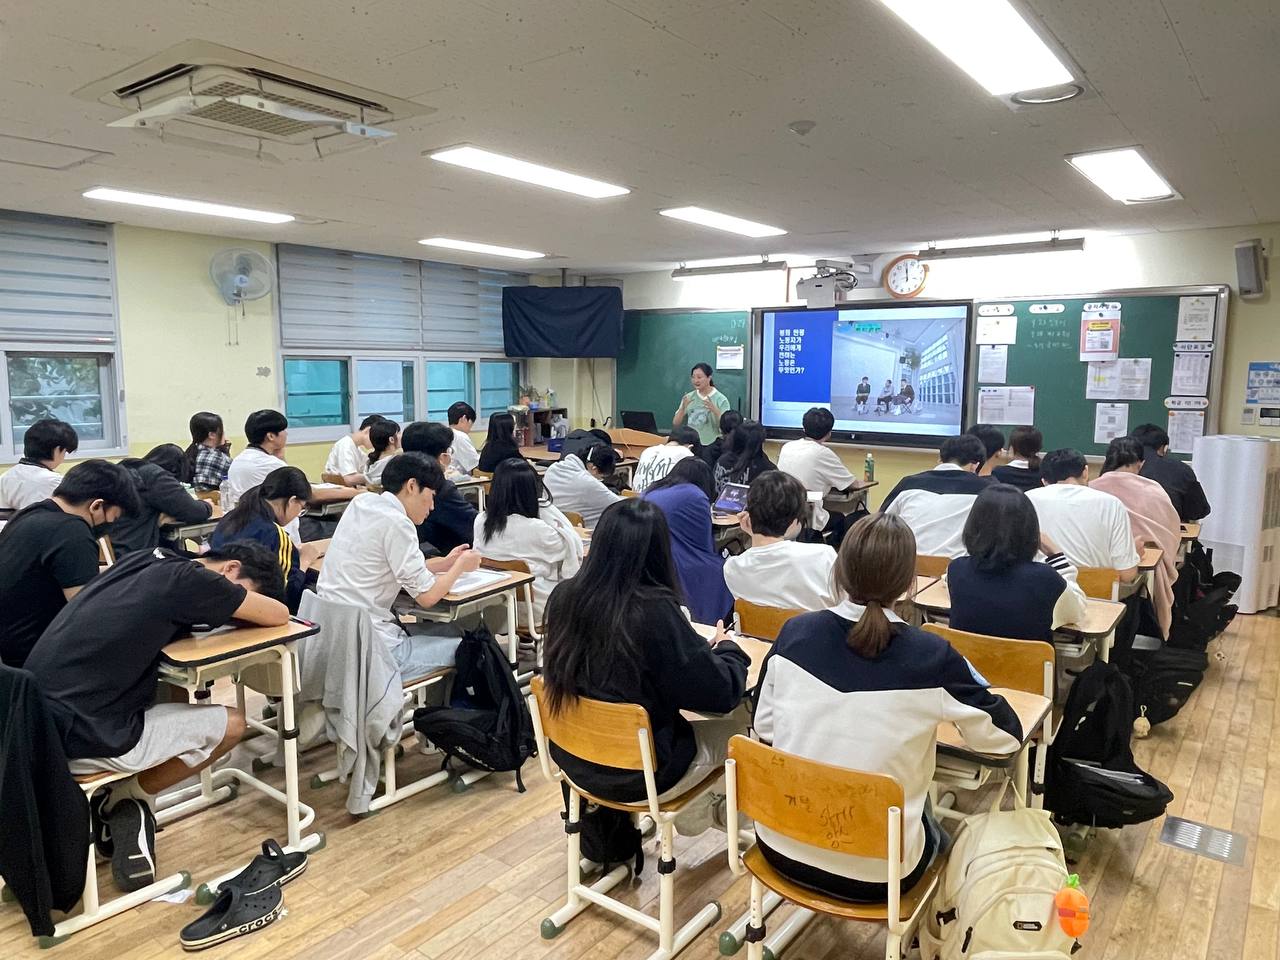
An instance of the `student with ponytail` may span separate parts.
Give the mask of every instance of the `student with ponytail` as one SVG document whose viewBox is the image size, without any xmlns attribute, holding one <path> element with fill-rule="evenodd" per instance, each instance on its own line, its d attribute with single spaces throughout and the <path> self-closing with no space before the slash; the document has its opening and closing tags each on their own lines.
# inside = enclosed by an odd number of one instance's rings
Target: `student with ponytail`
<svg viewBox="0 0 1280 960">
<path fill-rule="evenodd" d="M 843 602 L 831 610 L 804 614 L 788 621 L 765 659 L 758 687 L 754 726 L 760 738 L 782 750 L 828 764 L 894 776 L 904 788 L 903 840 L 909 874 L 901 881 L 904 892 L 916 884 L 946 840 L 926 804 L 934 772 L 937 724 L 954 722 L 972 750 L 997 755 L 1013 755 L 1019 748 L 1022 732 L 1016 714 L 945 640 L 904 623 L 893 611 L 894 602 L 913 584 L 916 543 L 910 528 L 897 515 L 873 514 L 858 521 L 844 537 L 834 571 Z M 757 823 L 757 836 L 762 853 L 777 870 L 798 883 L 852 902 L 879 902 L 886 898 L 887 862 L 843 854 L 791 840 Z"/>
<path fill-rule="evenodd" d="M 1042 486 L 1040 470 L 1040 454 L 1043 444 L 1043 434 L 1033 426 L 1016 426 L 1009 436 L 1009 446 L 1014 458 L 1006 464 L 995 467 L 991 474 L 997 482 L 1007 484 L 1025 492 L 1036 489 Z"/>
<path fill-rule="evenodd" d="M 365 480 L 370 485 L 380 485 L 383 470 L 392 457 L 400 452 L 399 440 L 400 426 L 393 421 L 383 420 L 369 427 L 369 442 L 372 449 L 364 473 Z"/>
</svg>

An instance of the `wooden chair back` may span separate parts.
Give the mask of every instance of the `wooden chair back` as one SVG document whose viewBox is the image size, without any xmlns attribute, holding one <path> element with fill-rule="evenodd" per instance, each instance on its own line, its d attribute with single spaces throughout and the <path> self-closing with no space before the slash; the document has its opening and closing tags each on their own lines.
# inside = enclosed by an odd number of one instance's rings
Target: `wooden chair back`
<svg viewBox="0 0 1280 960">
<path fill-rule="evenodd" d="M 931 578 L 942 578 L 946 573 L 950 561 L 949 557 L 918 554 L 916 560 L 916 575 Z"/>
<path fill-rule="evenodd" d="M 738 598 L 733 606 L 738 620 L 738 628 L 741 632 L 760 639 L 771 641 L 776 640 L 784 624 L 790 619 L 804 612 L 800 609 L 775 607 L 757 604 Z"/>
<path fill-rule="evenodd" d="M 583 516 L 578 512 L 566 510 L 562 512 L 571 525 L 575 527 L 585 527 Z"/>
<path fill-rule="evenodd" d="M 1117 571 L 1111 568 L 1081 567 L 1077 571 L 1077 583 L 1087 597 L 1105 600 L 1113 600 L 1117 599 L 1119 576 Z"/>
<path fill-rule="evenodd" d="M 651 738 L 649 718 L 644 708 L 636 704 L 612 703 L 582 697 L 563 705 L 559 713 L 548 710 L 543 677 L 536 676 L 531 679 L 531 692 L 536 702 L 541 726 L 546 738 L 562 749 L 582 760 L 619 769 L 639 771 L 645 769 L 639 740 L 642 731 Z M 650 738 L 650 754 L 654 754 Z"/>
<path fill-rule="evenodd" d="M 344 476 L 340 474 L 322 472 L 321 477 L 321 482 L 343 486 L 347 486 Z"/>
<path fill-rule="evenodd" d="M 472 471 L 472 477 L 484 480 L 492 480 L 493 474 L 489 472 L 482 471 L 477 468 Z"/>
<path fill-rule="evenodd" d="M 941 637 L 965 657 L 992 686 L 1012 689 L 1052 697 L 1052 690 L 1045 691 L 1045 664 L 1055 664 L 1055 652 L 1052 644 L 1040 641 L 1013 640 L 962 631 L 933 623 L 924 625 L 923 630 Z"/>
<path fill-rule="evenodd" d="M 207 491 L 197 491 L 195 495 L 197 499 L 211 502 L 220 506 L 220 490 L 209 490 Z"/>
<path fill-rule="evenodd" d="M 525 561 L 517 560 L 499 560 L 485 557 L 483 562 L 486 567 L 526 574 L 530 573 L 530 569 Z"/>
<path fill-rule="evenodd" d="M 890 855 L 887 828 L 889 807 L 904 808 L 904 791 L 895 778 L 830 765 L 796 756 L 738 734 L 729 741 L 728 757 L 735 761 L 737 806 L 742 813 L 792 839 L 837 853 L 887 860 Z M 901 859 L 901 849 L 893 854 Z"/>
</svg>

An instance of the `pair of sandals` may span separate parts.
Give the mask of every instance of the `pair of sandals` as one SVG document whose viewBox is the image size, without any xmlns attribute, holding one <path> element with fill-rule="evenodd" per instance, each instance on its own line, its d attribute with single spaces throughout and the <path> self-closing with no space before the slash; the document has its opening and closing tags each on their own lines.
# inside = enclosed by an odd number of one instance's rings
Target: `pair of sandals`
<svg viewBox="0 0 1280 960">
<path fill-rule="evenodd" d="M 262 843 L 262 852 L 241 873 L 220 885 L 216 900 L 201 917 L 187 925 L 180 931 L 180 944 L 185 951 L 198 951 L 255 931 L 272 923 L 281 916 L 283 909 L 282 887 L 300 875 L 307 868 L 308 858 L 306 852 L 285 852 L 273 838 Z"/>
</svg>

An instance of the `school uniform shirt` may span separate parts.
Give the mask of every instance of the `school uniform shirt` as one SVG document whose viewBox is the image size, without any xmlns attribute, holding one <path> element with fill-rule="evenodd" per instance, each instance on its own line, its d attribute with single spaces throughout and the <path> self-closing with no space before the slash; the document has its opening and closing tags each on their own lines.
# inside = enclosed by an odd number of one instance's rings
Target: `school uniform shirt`
<svg viewBox="0 0 1280 960">
<path fill-rule="evenodd" d="M 213 504 L 192 497 L 171 474 L 156 464 L 141 462 L 126 466 L 132 476 L 139 499 L 140 507 L 136 513 L 125 513 L 112 525 L 110 535 L 113 548 L 117 557 L 139 550 L 151 550 L 160 544 L 160 516 L 166 515 L 181 523 L 193 523 L 207 520 L 213 514 Z"/>
<path fill-rule="evenodd" d="M 1117 497 L 1091 487 L 1068 483 L 1055 483 L 1027 493 L 1036 509 L 1041 531 L 1052 539 L 1076 567 L 1096 567 L 1123 570 L 1137 566 L 1140 560 L 1126 507 Z"/>
<path fill-rule="evenodd" d="M 192 478 L 193 485 L 203 491 L 219 490 L 222 484 L 227 478 L 232 460 L 222 449 L 202 444 L 196 452 Z"/>
<path fill-rule="evenodd" d="M 280 458 L 267 453 L 259 447 L 249 446 L 234 458 L 229 469 L 227 479 L 227 489 L 222 498 L 221 506 L 224 512 L 230 512 L 244 493 L 253 487 L 261 484 L 272 471 L 289 465 Z M 299 520 L 295 519 L 285 526 L 285 530 L 296 545 L 302 544 Z"/>
<path fill-rule="evenodd" d="M 892 491 L 881 508 L 882 512 L 900 516 L 912 530 L 917 542 L 917 554 L 952 558 L 965 555 L 962 535 L 968 514 L 978 494 L 990 484 L 990 480 L 967 471 L 955 464 L 943 463 L 930 470 L 903 478 Z"/>
<path fill-rule="evenodd" d="M 485 558 L 507 561 L 523 561 L 536 579 L 532 585 L 535 626 L 542 623 L 546 603 L 553 589 L 559 582 L 575 576 L 581 565 L 584 549 L 582 540 L 563 513 L 555 505 L 546 504 L 539 506 L 539 516 L 534 518 L 513 514 L 508 516 L 505 528 L 487 540 L 484 536 L 485 513 L 480 513 L 475 517 L 473 545 Z"/>
<path fill-rule="evenodd" d="M 444 485 L 435 495 L 433 508 L 424 523 L 417 527 L 419 542 L 429 543 L 442 554 L 446 555 L 459 545 L 472 545 L 476 507 L 460 493 L 453 481 L 445 480 Z"/>
<path fill-rule="evenodd" d="M 1027 460 L 1015 459 L 1004 465 L 998 466 L 993 469 L 991 475 L 996 482 L 1007 484 L 1016 487 L 1025 493 L 1043 486 L 1039 467 L 1030 467 Z"/>
<path fill-rule="evenodd" d="M 41 635 L 67 604 L 63 590 L 83 586 L 95 577 L 99 570 L 99 549 L 90 527 L 81 517 L 64 512 L 56 502 L 46 499 L 20 512 L 0 532 L 0 605 L 0 658 L 7 667 L 22 667 Z"/>
<path fill-rule="evenodd" d="M 220 549 L 227 544 L 240 541 L 251 541 L 266 547 L 276 559 L 280 569 L 287 605 L 291 613 L 297 613 L 306 581 L 306 573 L 301 569 L 299 554 L 284 528 L 274 521 L 260 515 L 252 518 L 246 525 L 232 533 L 224 518 L 220 521 L 211 538 L 212 549 Z"/>
<path fill-rule="evenodd" d="M 164 646 L 189 632 L 193 625 L 221 626 L 230 620 L 247 595 L 246 588 L 186 557 L 159 548 L 130 554 L 90 582 L 53 621 L 28 658 L 26 668 L 35 675 L 62 735 L 68 759 L 109 758 L 124 755 L 137 744 L 143 732 L 143 713 L 154 703 L 160 654 Z"/>
<path fill-rule="evenodd" d="M 322 471 L 326 474 L 333 474 L 345 477 L 355 474 L 363 475 L 365 469 L 368 463 L 367 455 L 363 453 L 350 435 L 346 435 L 335 442 L 331 448 Z"/>
<path fill-rule="evenodd" d="M 1054 630 L 1064 625 L 1081 622 L 1087 609 L 1086 598 L 1076 582 L 1077 571 L 1064 554 L 1058 553 L 1045 558 L 1044 562 L 1026 561 L 999 572 L 981 570 L 973 556 L 958 557 L 949 564 L 947 578 L 951 604 L 949 625 L 958 630 L 1010 639 L 1051 641 Z"/>
<path fill-rule="evenodd" d="M 471 438 L 467 432 L 453 428 L 454 440 L 451 448 L 452 460 L 464 474 L 469 474 L 478 466 L 480 455 L 475 447 Z"/>
<path fill-rule="evenodd" d="M 603 510 L 623 498 L 610 490 L 598 479 L 590 474 L 581 459 L 575 455 L 564 456 L 549 468 L 543 478 L 544 485 L 559 509 L 580 514 L 587 529 L 593 529 L 598 522 Z"/>
<path fill-rule="evenodd" d="M 390 453 L 385 453 L 372 463 L 367 463 L 363 470 L 363 474 L 368 485 L 381 485 L 381 476 L 386 466 L 398 453 L 398 451 Z"/>
<path fill-rule="evenodd" d="M 417 531 L 399 499 L 391 492 L 367 494 L 353 498 L 342 515 L 329 545 L 317 585 L 317 592 L 322 598 L 370 610 L 376 631 L 393 650 L 407 636 L 391 608 L 402 589 L 413 598 L 431 589 L 436 579 L 427 568 L 419 544 Z"/>
<path fill-rule="evenodd" d="M 810 611 L 827 609 L 838 604 L 842 598 L 834 582 L 834 567 L 837 555 L 833 548 L 825 544 L 781 540 L 775 543 L 750 548 L 738 555 L 725 560 L 723 577 L 734 598 L 761 605 Z"/>
<path fill-rule="evenodd" d="M 1010 755 L 1018 751 L 1022 732 L 1016 714 L 945 640 L 902 623 L 890 613 L 896 631 L 887 649 L 876 659 L 866 659 L 850 649 L 846 636 L 865 608 L 847 602 L 834 610 L 810 613 L 788 620 L 766 657 L 759 682 L 753 725 L 761 740 L 787 752 L 837 766 L 890 775 L 902 785 L 905 801 L 902 820 L 905 874 L 918 865 L 925 847 L 924 804 L 935 769 L 936 732 L 939 722 L 955 722 L 970 747 L 985 754 Z M 789 839 L 757 822 L 759 840 L 783 856 L 840 877 L 875 883 L 887 882 L 887 862 L 837 853 Z"/>
<path fill-rule="evenodd" d="M 508 459 L 521 457 L 519 447 L 514 443 L 501 442 L 497 443 L 486 442 L 479 454 L 477 466 L 480 471 L 491 474 L 501 462 Z"/>
<path fill-rule="evenodd" d="M 778 469 L 793 476 L 801 482 L 808 491 L 825 496 L 833 490 L 843 490 L 852 485 L 856 479 L 833 450 L 826 445 L 807 437 L 791 441 L 783 445 L 779 454 Z M 813 506 L 814 525 L 820 531 L 828 524 L 829 514 L 819 502 Z"/>
<path fill-rule="evenodd" d="M 1145 447 L 1145 459 L 1138 475 L 1158 482 L 1164 488 L 1183 523 L 1199 521 L 1210 514 L 1210 505 L 1192 467 L 1187 463 L 1173 457 L 1159 455 L 1153 447 Z"/>
<path fill-rule="evenodd" d="M 679 444 L 667 443 L 646 448 L 639 457 L 632 481 L 632 487 L 637 493 L 641 493 L 651 485 L 667 476 L 676 463 L 694 455 L 689 447 Z"/>
<path fill-rule="evenodd" d="M 5 472 L 0 478 L 0 509 L 20 510 L 51 497 L 62 479 L 62 475 L 36 462 L 24 459 Z"/>
</svg>

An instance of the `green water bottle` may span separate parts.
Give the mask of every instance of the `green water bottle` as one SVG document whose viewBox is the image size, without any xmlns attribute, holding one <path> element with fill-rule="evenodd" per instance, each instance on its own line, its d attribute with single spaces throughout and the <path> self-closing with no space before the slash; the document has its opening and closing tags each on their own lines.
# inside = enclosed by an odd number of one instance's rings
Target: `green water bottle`
<svg viewBox="0 0 1280 960">
<path fill-rule="evenodd" d="M 872 452 L 867 452 L 864 462 L 864 480 L 869 483 L 874 482 L 875 476 L 875 461 Z"/>
</svg>

